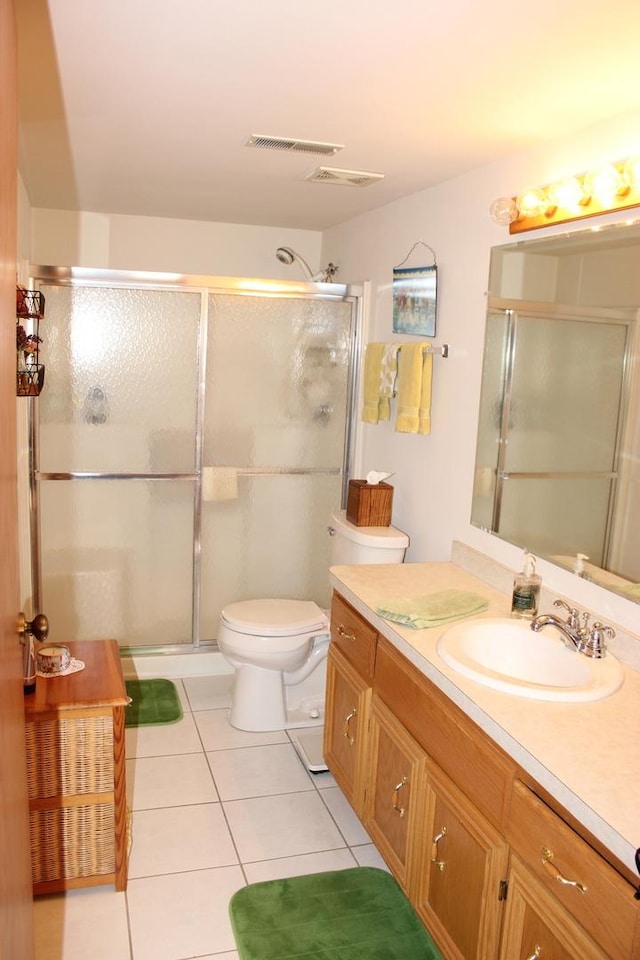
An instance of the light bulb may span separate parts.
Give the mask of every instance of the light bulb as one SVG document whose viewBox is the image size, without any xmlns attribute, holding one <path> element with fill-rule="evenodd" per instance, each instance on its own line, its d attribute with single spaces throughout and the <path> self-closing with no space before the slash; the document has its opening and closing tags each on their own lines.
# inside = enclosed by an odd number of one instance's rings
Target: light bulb
<svg viewBox="0 0 640 960">
<path fill-rule="evenodd" d="M 516 203 L 521 215 L 528 217 L 535 217 L 544 215 L 550 205 L 545 192 L 542 188 L 529 188 L 517 197 Z"/>
<path fill-rule="evenodd" d="M 548 195 L 554 205 L 570 211 L 576 211 L 584 201 L 584 194 L 582 186 L 579 180 L 575 177 L 566 177 L 552 184 L 548 188 Z"/>
<path fill-rule="evenodd" d="M 626 161 L 623 168 L 623 175 L 627 184 L 628 184 L 631 189 L 640 189 L 640 157 L 634 157 L 636 158 L 631 158 Z"/>
<path fill-rule="evenodd" d="M 625 191 L 628 187 L 623 176 L 613 164 L 606 164 L 590 172 L 585 176 L 583 186 L 585 195 L 605 207 L 610 205 L 616 197 Z"/>
<path fill-rule="evenodd" d="M 512 198 L 508 197 L 502 197 L 493 201 L 490 207 L 490 215 L 494 222 L 503 225 L 508 225 L 518 218 L 518 208 Z"/>
</svg>

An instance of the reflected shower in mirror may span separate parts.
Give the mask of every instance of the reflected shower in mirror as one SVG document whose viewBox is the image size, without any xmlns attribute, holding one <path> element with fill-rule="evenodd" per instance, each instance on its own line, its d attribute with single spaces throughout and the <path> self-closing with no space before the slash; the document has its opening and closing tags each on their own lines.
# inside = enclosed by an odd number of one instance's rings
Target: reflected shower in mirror
<svg viewBox="0 0 640 960">
<path fill-rule="evenodd" d="M 640 304 L 640 222 L 512 243 L 492 251 L 471 523 L 640 604 L 640 338 L 638 333 Z"/>
</svg>

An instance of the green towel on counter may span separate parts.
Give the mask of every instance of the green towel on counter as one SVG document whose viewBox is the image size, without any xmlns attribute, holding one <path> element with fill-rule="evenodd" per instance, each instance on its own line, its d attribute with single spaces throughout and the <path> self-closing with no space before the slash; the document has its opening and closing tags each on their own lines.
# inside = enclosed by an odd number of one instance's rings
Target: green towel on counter
<svg viewBox="0 0 640 960">
<path fill-rule="evenodd" d="M 479 614 L 488 609 L 488 603 L 480 594 L 452 589 L 416 597 L 396 600 L 376 609 L 377 614 L 387 620 L 415 629 L 433 628 L 466 617 Z"/>
</svg>

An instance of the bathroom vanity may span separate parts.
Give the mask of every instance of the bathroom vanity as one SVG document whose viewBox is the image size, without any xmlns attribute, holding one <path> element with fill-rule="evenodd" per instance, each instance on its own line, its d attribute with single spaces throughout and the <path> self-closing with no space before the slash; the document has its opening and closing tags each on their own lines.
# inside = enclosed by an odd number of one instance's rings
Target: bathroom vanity
<svg viewBox="0 0 640 960">
<path fill-rule="evenodd" d="M 621 690 L 601 702 L 581 704 L 536 702 L 489 689 L 457 674 L 438 657 L 436 643 L 444 628 L 413 630 L 384 621 L 374 613 L 378 604 L 452 587 L 482 593 L 490 603 L 486 616 L 508 616 L 509 598 L 452 563 L 371 567 L 334 567 L 325 728 L 325 759 L 335 778 L 447 960 L 531 960 L 536 957 L 566 960 L 632 960 L 640 955 L 640 901 L 634 898 L 638 883 L 633 854 L 640 843 L 640 791 L 632 781 L 640 766 L 640 751 L 635 742 L 640 722 L 640 676 L 627 667 Z"/>
</svg>

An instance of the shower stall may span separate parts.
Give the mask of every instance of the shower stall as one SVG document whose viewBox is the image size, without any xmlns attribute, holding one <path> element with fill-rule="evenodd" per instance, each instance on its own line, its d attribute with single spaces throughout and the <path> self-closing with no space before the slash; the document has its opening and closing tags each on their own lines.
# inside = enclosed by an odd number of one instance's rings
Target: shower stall
<svg viewBox="0 0 640 960">
<path fill-rule="evenodd" d="M 215 642 L 220 609 L 229 602 L 263 596 L 310 599 L 325 607 L 329 601 L 327 518 L 343 503 L 354 454 L 353 417 L 361 321 L 361 288 L 332 283 L 299 283 L 32 267 L 32 285 L 45 295 L 41 358 L 47 372 L 41 397 L 29 399 L 31 553 L 34 608 L 47 612 L 54 637 L 72 639 L 116 638 L 123 647 L 141 651 L 190 649 Z"/>
</svg>

